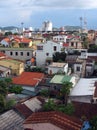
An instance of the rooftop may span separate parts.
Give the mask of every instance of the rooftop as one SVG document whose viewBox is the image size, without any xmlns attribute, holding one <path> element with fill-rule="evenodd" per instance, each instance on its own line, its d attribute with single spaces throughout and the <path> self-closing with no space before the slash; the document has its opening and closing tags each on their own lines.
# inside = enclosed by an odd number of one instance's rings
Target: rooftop
<svg viewBox="0 0 97 130">
<path fill-rule="evenodd" d="M 56 75 L 51 79 L 50 83 L 54 83 L 61 84 L 65 82 L 66 81 L 70 82 L 70 81 L 72 77 L 67 75 Z"/>
<path fill-rule="evenodd" d="M 6 55 L 2 52 L 0 52 L 0 57 L 6 57 Z"/>
<path fill-rule="evenodd" d="M 23 72 L 20 76 L 16 77 L 13 78 L 12 81 L 13 79 L 13 84 L 26 85 L 35 87 L 36 84 L 41 80 L 43 80 L 41 79 L 45 76 L 44 75 L 43 73 L 33 72 Z"/>
<path fill-rule="evenodd" d="M 21 61 L 12 59 L 6 58 L 7 59 L 2 59 L 2 61 L 4 61 L 16 64 L 21 64 L 22 62 Z"/>
<path fill-rule="evenodd" d="M 54 62 L 51 62 L 53 63 L 48 66 L 50 67 L 64 67 L 67 63 Z"/>
<path fill-rule="evenodd" d="M 32 113 L 32 111 L 24 104 L 18 104 L 13 108 L 16 110 L 26 118 L 30 116 Z"/>
<path fill-rule="evenodd" d="M 23 124 L 24 119 L 17 113 L 13 110 L 10 110 L 6 112 L 5 113 L 0 115 L 0 130 L 13 130 L 17 128 L 19 130 L 23 130 L 22 124 Z"/>
<path fill-rule="evenodd" d="M 81 78 L 72 90 L 70 95 L 73 96 L 85 96 L 89 95 L 93 96 L 95 90 L 95 86 L 93 85 L 95 85 L 95 81 L 97 81 L 97 78 L 89 78 L 91 79 L 87 78 Z"/>
<path fill-rule="evenodd" d="M 47 126 L 47 123 L 54 124 L 52 125 L 59 127 L 56 129 L 61 130 L 80 130 L 81 126 L 81 121 L 78 119 L 71 117 L 60 112 L 52 111 L 54 112 L 38 112 L 34 113 L 29 117 L 25 120 L 24 125 L 29 124 L 33 124 L 31 125 L 33 129 L 37 123 L 38 127 L 38 130 L 40 128 L 39 127 L 42 129 L 40 129 L 40 130 L 43 129 L 42 127 L 44 126 L 45 127 L 46 124 Z M 49 128 L 47 127 L 46 129 L 52 130 L 52 129 L 50 126 Z M 40 127 L 40 125 L 42 126 Z M 59 128 L 61 129 L 58 129 Z"/>
</svg>

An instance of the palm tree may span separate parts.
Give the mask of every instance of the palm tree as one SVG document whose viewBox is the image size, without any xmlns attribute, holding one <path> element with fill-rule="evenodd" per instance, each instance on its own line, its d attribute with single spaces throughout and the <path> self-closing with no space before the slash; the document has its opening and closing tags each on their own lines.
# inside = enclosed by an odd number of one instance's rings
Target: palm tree
<svg viewBox="0 0 97 130">
<path fill-rule="evenodd" d="M 63 104 L 67 105 L 68 97 L 70 93 L 70 91 L 72 87 L 73 83 L 72 85 L 72 82 L 71 82 L 65 81 L 67 82 L 64 82 L 61 89 L 60 90 L 60 94 L 63 100 Z"/>
</svg>

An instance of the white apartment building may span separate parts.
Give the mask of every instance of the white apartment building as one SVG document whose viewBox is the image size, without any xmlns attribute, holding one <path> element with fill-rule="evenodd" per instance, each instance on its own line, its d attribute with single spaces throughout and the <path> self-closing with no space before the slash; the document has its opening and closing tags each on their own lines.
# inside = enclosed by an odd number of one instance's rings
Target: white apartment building
<svg viewBox="0 0 97 130">
<path fill-rule="evenodd" d="M 53 56 L 54 53 L 57 52 L 61 52 L 61 45 L 58 43 L 50 41 L 45 42 L 47 43 L 42 43 L 37 45 L 36 58 L 36 64 L 37 66 L 41 66 L 42 67 L 46 65 L 46 60 L 49 59 L 47 60 L 52 60 Z"/>
<path fill-rule="evenodd" d="M 48 21 L 44 21 L 42 25 L 42 31 L 47 31 L 45 32 L 49 31 L 52 31 L 52 22 Z"/>
</svg>

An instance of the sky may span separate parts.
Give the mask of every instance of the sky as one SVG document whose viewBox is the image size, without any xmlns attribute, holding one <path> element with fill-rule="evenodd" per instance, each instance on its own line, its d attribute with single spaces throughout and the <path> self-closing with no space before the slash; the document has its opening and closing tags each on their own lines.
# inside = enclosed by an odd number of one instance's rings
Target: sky
<svg viewBox="0 0 97 130">
<path fill-rule="evenodd" d="M 14 26 L 21 27 L 23 25 L 21 24 L 22 22 L 24 27 L 25 27 L 41 28 L 43 22 L 46 21 L 51 21 L 53 25 L 53 27 L 60 27 L 68 25 L 73 26 L 81 26 L 81 22 L 80 19 L 82 16 L 82 24 L 84 27 L 84 20 L 86 24 L 88 29 L 97 29 L 97 0 L 0 0 L 0 25 L 1 27 L 10 26 Z"/>
</svg>

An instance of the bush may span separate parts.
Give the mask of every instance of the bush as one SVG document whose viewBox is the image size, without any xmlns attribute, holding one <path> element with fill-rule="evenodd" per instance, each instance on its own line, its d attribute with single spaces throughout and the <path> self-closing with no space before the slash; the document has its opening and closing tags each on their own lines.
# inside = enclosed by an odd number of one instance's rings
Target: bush
<svg viewBox="0 0 97 130">
<path fill-rule="evenodd" d="M 16 104 L 16 101 L 13 99 L 12 99 L 6 102 L 6 109 L 10 109 L 12 107 Z"/>
<path fill-rule="evenodd" d="M 13 93 L 20 94 L 23 90 L 22 86 L 13 85 L 15 86 L 11 86 L 9 89 L 9 92 Z"/>
</svg>

